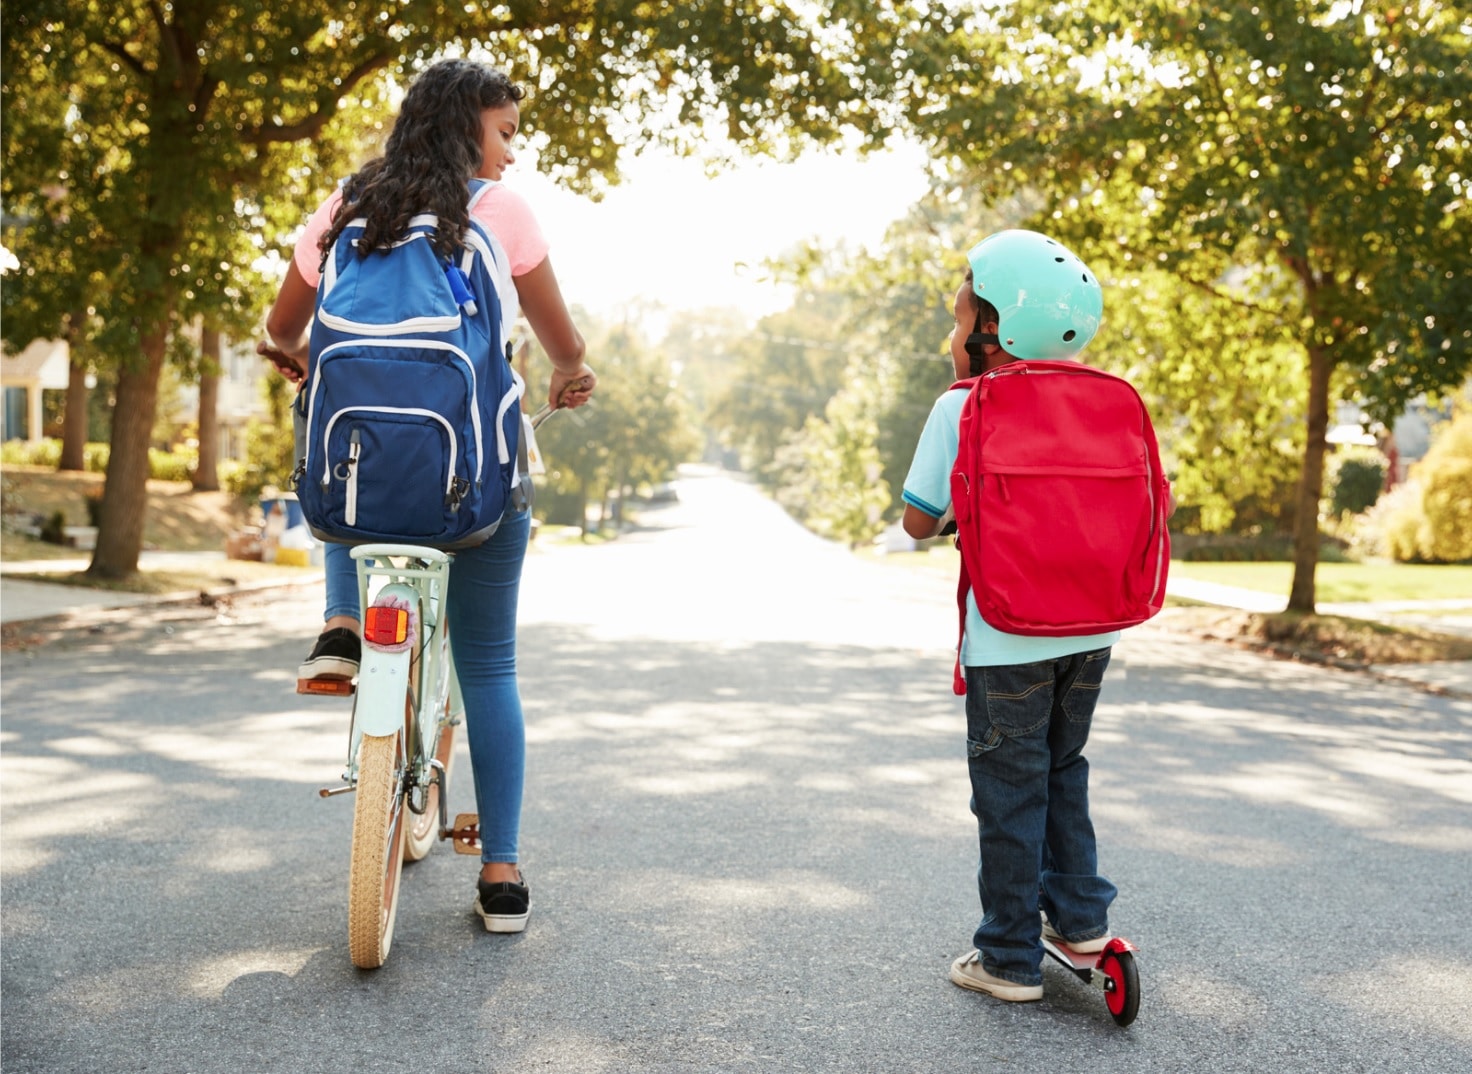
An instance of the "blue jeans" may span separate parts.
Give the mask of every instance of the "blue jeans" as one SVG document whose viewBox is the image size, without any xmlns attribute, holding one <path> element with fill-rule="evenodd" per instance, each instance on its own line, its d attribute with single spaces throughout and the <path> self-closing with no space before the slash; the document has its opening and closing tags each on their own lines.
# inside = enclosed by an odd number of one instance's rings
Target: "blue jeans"
<svg viewBox="0 0 1472 1074">
<path fill-rule="evenodd" d="M 1040 908 L 1058 932 L 1076 943 L 1107 934 L 1107 911 L 1118 891 L 1098 873 L 1095 837 L 1088 806 L 1088 763 L 1082 754 L 1111 651 L 1107 648 L 1034 663 L 988 667 L 966 666 L 968 747 L 973 812 L 978 819 L 980 852 L 978 882 L 983 916 L 973 940 L 988 974 L 1022 985 L 1041 984 Z"/>
<path fill-rule="evenodd" d="M 480 825 L 483 862 L 517 863 L 526 751 L 523 714 L 516 677 L 516 621 L 520 578 L 530 532 L 530 511 L 508 512 L 495 532 L 485 544 L 457 552 L 452 565 L 448 610 L 455 667 L 465 705 L 465 718 Z M 328 544 L 325 553 L 327 590 L 326 617 L 343 614 L 359 617 L 356 571 L 348 546 Z"/>
</svg>

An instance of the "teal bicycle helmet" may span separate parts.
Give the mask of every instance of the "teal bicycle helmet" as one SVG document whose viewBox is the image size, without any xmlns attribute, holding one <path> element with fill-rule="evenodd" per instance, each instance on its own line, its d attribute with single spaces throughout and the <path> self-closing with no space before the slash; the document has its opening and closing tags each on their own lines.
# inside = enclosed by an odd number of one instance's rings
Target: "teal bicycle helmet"
<svg viewBox="0 0 1472 1074">
<path fill-rule="evenodd" d="M 1034 231 L 1015 229 L 995 233 L 975 245 L 966 255 L 973 274 L 973 291 L 998 310 L 998 342 L 1011 356 L 1021 359 L 1069 359 L 1083 349 L 1096 335 L 1103 313 L 1102 288 L 1093 274 L 1075 254 L 1054 240 Z"/>
</svg>

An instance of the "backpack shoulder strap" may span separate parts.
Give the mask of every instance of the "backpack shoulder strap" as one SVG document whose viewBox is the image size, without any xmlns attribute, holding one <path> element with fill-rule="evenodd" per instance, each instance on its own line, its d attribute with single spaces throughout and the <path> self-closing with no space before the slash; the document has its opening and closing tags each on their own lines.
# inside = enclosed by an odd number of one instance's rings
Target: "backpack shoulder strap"
<svg viewBox="0 0 1472 1074">
<path fill-rule="evenodd" d="M 971 446 L 963 441 L 958 444 L 957 457 L 952 469 L 952 509 L 956 514 L 957 530 L 955 540 L 959 553 L 959 573 L 956 597 L 958 609 L 958 637 L 953 678 L 953 692 L 958 695 L 966 694 L 966 682 L 961 661 L 961 650 L 964 642 L 967 613 L 967 599 L 971 586 L 971 581 L 966 565 L 966 554 L 962 546 L 962 512 L 956 507 L 956 498 L 959 492 L 954 475 L 957 469 L 965 470 L 975 465 Z M 978 376 L 955 381 L 950 387 L 950 391 L 962 390 L 968 393 L 962 412 L 963 426 L 967 410 L 976 406 L 976 391 L 983 383 L 984 377 Z"/>
<path fill-rule="evenodd" d="M 467 211 L 472 213 L 479 201 L 497 185 L 495 181 L 476 178 L 470 181 L 470 194 L 467 204 Z"/>
</svg>

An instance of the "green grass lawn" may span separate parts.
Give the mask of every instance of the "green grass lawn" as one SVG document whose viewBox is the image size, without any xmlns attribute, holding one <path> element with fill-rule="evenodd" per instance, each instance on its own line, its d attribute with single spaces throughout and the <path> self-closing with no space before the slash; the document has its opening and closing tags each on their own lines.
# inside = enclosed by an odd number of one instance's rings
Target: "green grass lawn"
<svg viewBox="0 0 1472 1074">
<path fill-rule="evenodd" d="M 1338 563 L 1320 563 L 1316 573 L 1316 600 L 1327 603 L 1378 601 L 1472 599 L 1472 566 Z M 1173 561 L 1170 568 L 1173 575 L 1286 596 L 1291 586 L 1292 564 L 1287 562 L 1197 562 Z"/>
<path fill-rule="evenodd" d="M 1316 573 L 1317 600 L 1324 603 L 1415 600 L 1472 600 L 1472 565 L 1415 565 L 1384 563 L 1320 563 Z M 1287 562 L 1201 562 L 1172 560 L 1171 575 L 1286 596 L 1291 586 L 1292 564 Z M 885 556 L 862 554 L 890 565 L 931 570 L 953 577 L 957 569 L 957 556 L 952 548 L 937 548 L 929 552 L 892 554 Z"/>
</svg>

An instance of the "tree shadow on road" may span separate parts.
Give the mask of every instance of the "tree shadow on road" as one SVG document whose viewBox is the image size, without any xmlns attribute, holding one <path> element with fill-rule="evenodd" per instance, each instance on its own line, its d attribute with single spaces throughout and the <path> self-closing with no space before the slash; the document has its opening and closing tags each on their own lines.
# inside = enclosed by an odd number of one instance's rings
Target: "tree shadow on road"
<svg viewBox="0 0 1472 1074">
<path fill-rule="evenodd" d="M 488 937 L 470 910 L 474 862 L 441 849 L 407 871 L 394 950 L 383 970 L 363 974 L 347 964 L 344 905 L 351 804 L 316 799 L 315 787 L 335 782 L 346 740 L 346 707 L 290 694 L 290 672 L 302 646 L 293 623 L 135 622 L 126 635 L 83 639 L 7 669 L 4 751 L 4 1062 L 6 1070 L 208 1070 L 403 1069 L 405 1053 L 450 1070 L 976 1070 L 1049 1061 L 1104 1070 L 1170 1069 L 1182 1054 L 1227 1057 L 1216 1069 L 1297 1069 L 1293 1048 L 1344 1060 L 1348 1040 L 1368 1070 L 1472 1055 L 1452 997 L 1466 994 L 1468 961 L 1432 938 L 1465 887 L 1468 707 L 1352 676 L 1271 663 L 1236 651 L 1143 634 L 1122 646 L 1097 717 L 1090 753 L 1103 866 L 1122 888 L 1115 924 L 1139 943 L 1146 998 L 1135 1030 L 1117 1032 L 1096 993 L 1050 967 L 1042 1005 L 1011 1006 L 953 988 L 944 973 L 975 927 L 975 825 L 967 810 L 964 722 L 943 654 L 869 646 L 626 639 L 563 624 L 530 624 L 520 636 L 530 759 L 522 845 L 535 900 L 531 929 L 520 937 Z M 1348 967 L 1312 939 L 1369 936 L 1361 965 L 1398 986 L 1388 993 L 1349 986 Z M 472 809 L 468 757 L 460 754 L 451 808 Z M 1415 1040 L 1391 1039 L 1363 1027 L 1382 1019 L 1417 1029 Z"/>
</svg>

